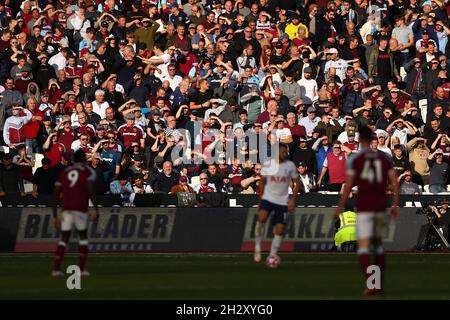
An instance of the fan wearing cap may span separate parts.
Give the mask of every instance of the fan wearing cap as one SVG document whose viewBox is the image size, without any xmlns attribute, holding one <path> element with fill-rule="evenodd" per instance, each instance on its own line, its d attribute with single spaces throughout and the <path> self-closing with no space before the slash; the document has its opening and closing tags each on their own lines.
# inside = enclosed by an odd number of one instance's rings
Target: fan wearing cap
<svg viewBox="0 0 450 320">
<path fill-rule="evenodd" d="M 347 133 L 348 141 L 346 141 L 343 145 L 354 153 L 357 153 L 359 149 L 359 141 L 358 143 L 355 139 L 356 134 L 355 131 L 351 130 L 350 129 Z"/>
<path fill-rule="evenodd" d="M 179 183 L 173 186 L 170 191 L 171 194 L 176 194 L 182 192 L 195 193 L 194 189 L 188 184 L 188 178 L 185 176 L 180 176 L 179 181 Z"/>
<path fill-rule="evenodd" d="M 301 184 L 299 192 L 302 194 L 308 193 L 317 189 L 316 178 L 316 177 L 313 173 L 308 170 L 308 165 L 304 162 L 299 162 L 297 166 L 297 170 L 299 175 Z"/>
<path fill-rule="evenodd" d="M 299 121 L 299 125 L 301 125 L 305 128 L 307 136 L 310 137 L 312 136 L 312 132 L 321 120 L 321 118 L 317 116 L 316 115 L 316 108 L 312 106 L 309 106 L 307 110 L 307 115 L 306 117 L 302 117 Z"/>
<path fill-rule="evenodd" d="M 447 187 L 448 169 L 448 164 L 443 161 L 444 157 L 443 149 L 438 148 L 432 153 L 428 157 L 428 164 L 430 168 L 429 189 L 431 193 L 447 192 Z"/>
<path fill-rule="evenodd" d="M 435 48 L 436 46 L 436 42 L 432 39 L 430 39 L 430 35 L 428 31 L 427 30 L 423 30 L 422 33 L 422 38 L 416 41 L 415 44 L 416 49 L 419 54 L 425 53 L 429 50 L 428 49 L 429 44 L 433 44 Z"/>
<path fill-rule="evenodd" d="M 136 42 L 146 43 L 148 49 L 152 51 L 153 51 L 154 45 L 154 41 L 156 32 L 160 26 L 159 23 L 156 22 L 147 17 L 145 17 L 140 21 L 142 22 L 142 26 L 135 30 L 135 38 Z"/>
<path fill-rule="evenodd" d="M 331 59 L 327 61 L 324 68 L 324 72 L 327 73 L 330 68 L 335 68 L 336 72 L 336 75 L 341 79 L 345 79 L 346 75 L 346 71 L 349 65 L 348 65 L 347 61 L 342 59 L 339 54 L 339 51 L 335 48 L 330 48 L 326 53 L 331 55 Z"/>
<path fill-rule="evenodd" d="M 316 154 L 308 144 L 306 136 L 299 136 L 298 148 L 292 148 L 292 153 L 291 158 L 294 163 L 298 163 L 302 162 L 306 164 L 308 168 L 308 172 L 312 172 L 312 173 L 316 174 L 317 170 L 317 163 Z"/>
<path fill-rule="evenodd" d="M 15 80 L 15 89 L 22 93 L 22 94 L 26 94 L 28 90 L 27 90 L 32 80 L 31 68 L 28 66 L 24 66 L 21 70 L 21 76 Z"/>
<path fill-rule="evenodd" d="M 284 47 L 282 42 L 281 41 L 277 41 L 274 46 L 275 48 L 274 52 L 271 55 L 269 61 L 269 69 L 272 68 L 276 67 L 281 68 L 284 61 Z"/>
<path fill-rule="evenodd" d="M 288 34 L 290 39 L 292 40 L 299 37 L 298 36 L 299 28 L 303 28 L 306 32 L 305 36 L 306 36 L 307 39 L 309 36 L 308 29 L 305 25 L 300 22 L 300 16 L 296 13 L 294 13 L 291 18 L 291 22 L 290 23 L 286 25 L 284 32 Z"/>
<path fill-rule="evenodd" d="M 49 90 L 45 89 L 41 92 L 41 102 L 39 103 L 38 110 L 43 113 L 47 116 L 50 116 L 52 109 L 53 111 L 54 106 L 53 104 L 49 102 L 50 96 Z"/>
<path fill-rule="evenodd" d="M 291 132 L 291 130 L 287 127 L 286 122 L 283 115 L 278 115 L 275 119 L 271 121 L 271 123 L 267 129 L 267 132 L 270 133 L 274 130 L 277 140 L 281 143 L 286 144 L 290 144 L 293 140 Z"/>
<path fill-rule="evenodd" d="M 176 1 L 174 2 L 168 3 L 167 8 L 168 8 L 170 12 L 168 20 L 171 24 L 176 25 L 174 26 L 182 25 L 187 29 L 189 25 L 191 22 L 188 17 L 186 13 L 181 10 L 180 9 Z"/>
</svg>

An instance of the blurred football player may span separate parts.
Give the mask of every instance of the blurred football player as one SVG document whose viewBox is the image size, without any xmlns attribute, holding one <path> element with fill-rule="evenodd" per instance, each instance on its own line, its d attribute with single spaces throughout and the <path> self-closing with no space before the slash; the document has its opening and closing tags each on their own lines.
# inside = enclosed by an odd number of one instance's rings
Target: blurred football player
<svg viewBox="0 0 450 320">
<path fill-rule="evenodd" d="M 382 231 L 385 221 L 385 215 L 387 200 L 387 193 L 388 182 L 391 185 L 393 194 L 391 215 L 395 223 L 398 217 L 399 188 L 395 173 L 390 160 L 384 153 L 374 150 L 370 148 L 371 141 L 374 134 L 371 129 L 367 127 L 363 127 L 359 133 L 359 140 L 362 147 L 361 152 L 350 157 L 347 163 L 347 175 L 344 188 L 340 198 L 339 204 L 334 213 L 334 217 L 337 218 L 345 205 L 353 186 L 358 186 L 358 192 L 356 198 L 356 208 L 358 213 L 357 220 L 357 234 L 358 254 L 360 266 L 363 273 L 367 279 L 371 275 L 367 268 L 372 265 L 370 254 L 371 245 L 374 250 L 375 258 L 374 264 L 378 266 L 381 272 L 381 288 L 366 288 L 363 295 L 374 295 L 382 292 L 382 282 L 385 263 L 384 251 L 382 245 Z"/>
<path fill-rule="evenodd" d="M 261 243 L 265 224 L 269 216 L 273 211 L 274 215 L 272 222 L 275 226 L 274 238 L 273 238 L 269 257 L 277 255 L 281 243 L 288 211 L 295 209 L 296 201 L 300 186 L 300 179 L 295 164 L 288 159 L 288 151 L 285 145 L 279 143 L 278 159 L 271 159 L 268 165 L 264 165 L 261 172 L 262 178 L 260 182 L 260 200 L 258 214 L 258 219 L 255 229 L 255 243 L 254 262 L 261 262 Z M 294 182 L 293 193 L 289 200 L 289 188 L 292 180 Z"/>
<path fill-rule="evenodd" d="M 87 258 L 88 250 L 87 230 L 88 226 L 88 212 L 89 198 L 94 206 L 94 211 L 90 217 L 94 222 L 98 216 L 98 209 L 96 203 L 94 188 L 94 184 L 96 177 L 95 171 L 90 167 L 86 165 L 86 153 L 80 149 L 74 153 L 74 164 L 67 167 L 60 174 L 55 186 L 53 197 L 53 224 L 56 229 L 61 229 L 61 240 L 58 244 L 56 251 L 53 271 L 51 276 L 62 276 L 61 265 L 70 236 L 71 231 L 74 226 L 77 231 L 79 238 L 79 267 L 83 276 L 88 276 L 89 272 L 85 268 Z M 61 219 L 57 216 L 57 205 L 60 199 L 62 208 Z"/>
</svg>

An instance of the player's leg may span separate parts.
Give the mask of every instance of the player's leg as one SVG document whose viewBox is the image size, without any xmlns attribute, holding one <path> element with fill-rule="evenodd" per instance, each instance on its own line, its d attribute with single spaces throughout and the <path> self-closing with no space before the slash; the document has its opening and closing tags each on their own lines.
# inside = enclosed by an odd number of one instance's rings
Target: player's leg
<svg viewBox="0 0 450 320">
<path fill-rule="evenodd" d="M 374 218 L 374 236 L 372 241 L 374 250 L 375 258 L 375 264 L 380 268 L 381 274 L 381 283 L 383 284 L 385 265 L 385 260 L 384 249 L 382 245 L 382 233 L 385 223 L 385 217 L 384 213 L 377 213 Z"/>
<path fill-rule="evenodd" d="M 271 246 L 270 255 L 277 255 L 281 244 L 285 225 L 281 223 L 277 223 L 275 226 L 274 235 Z"/>
<path fill-rule="evenodd" d="M 87 230 L 81 230 L 83 231 L 78 231 L 79 239 L 79 267 L 82 273 L 86 275 L 87 273 L 85 267 L 87 259 L 88 253 L 88 245 L 87 234 Z"/>
<path fill-rule="evenodd" d="M 270 255 L 277 255 L 281 244 L 285 226 L 288 210 L 287 206 L 282 206 L 276 205 L 274 209 L 274 218 L 273 222 L 275 226 L 274 235 L 274 237 L 272 241 Z"/>
<path fill-rule="evenodd" d="M 380 236 L 381 238 L 381 233 L 379 230 L 379 215 L 372 212 L 370 213 L 359 214 L 357 220 L 358 248 L 358 255 L 360 263 L 361 269 L 364 274 L 366 281 L 371 274 L 372 273 L 368 273 L 368 267 L 372 264 L 371 261 L 370 248 L 372 244 L 376 252 L 377 237 Z M 369 288 L 367 287 L 363 293 L 365 296 L 376 295 L 382 291 L 377 288 Z M 367 280 L 365 285 L 367 286 Z"/>
<path fill-rule="evenodd" d="M 70 237 L 71 230 L 73 225 L 73 216 L 70 212 L 64 211 L 61 215 L 61 239 L 59 242 L 55 252 L 54 265 L 52 275 L 57 276 L 62 275 L 61 270 L 61 264 L 65 254 L 67 245 L 69 241 Z"/>
<path fill-rule="evenodd" d="M 88 242 L 87 238 L 88 220 L 89 217 L 87 213 L 76 212 L 75 217 L 75 224 L 79 237 L 79 267 L 83 275 L 88 275 L 88 273 L 85 269 L 88 253 Z"/>
<path fill-rule="evenodd" d="M 262 200 L 258 211 L 258 219 L 255 226 L 255 244 L 254 261 L 256 262 L 260 262 L 261 260 L 261 245 L 264 228 L 266 222 L 271 209 L 269 204 L 266 200 Z"/>
<path fill-rule="evenodd" d="M 370 253 L 370 249 L 371 239 L 373 236 L 373 227 L 374 229 L 373 221 L 374 213 L 359 213 L 357 217 L 357 239 L 358 247 L 357 251 L 360 267 L 362 272 L 366 279 L 368 276 L 367 269 L 371 264 Z"/>
</svg>

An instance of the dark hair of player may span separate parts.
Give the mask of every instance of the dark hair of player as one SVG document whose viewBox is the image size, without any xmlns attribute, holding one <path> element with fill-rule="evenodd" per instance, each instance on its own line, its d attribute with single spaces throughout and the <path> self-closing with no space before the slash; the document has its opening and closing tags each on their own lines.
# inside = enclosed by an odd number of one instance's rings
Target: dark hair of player
<svg viewBox="0 0 450 320">
<path fill-rule="evenodd" d="M 372 139 L 373 133 L 371 129 L 366 126 L 364 126 L 360 129 L 359 134 L 359 139 L 361 142 L 370 143 Z"/>
<path fill-rule="evenodd" d="M 349 199 L 349 201 L 348 199 L 345 205 L 344 211 L 353 211 L 355 210 L 354 206 L 353 201 Z"/>
<path fill-rule="evenodd" d="M 82 149 L 78 149 L 78 150 L 74 152 L 73 159 L 75 163 L 84 162 L 86 161 L 86 154 Z"/>
</svg>

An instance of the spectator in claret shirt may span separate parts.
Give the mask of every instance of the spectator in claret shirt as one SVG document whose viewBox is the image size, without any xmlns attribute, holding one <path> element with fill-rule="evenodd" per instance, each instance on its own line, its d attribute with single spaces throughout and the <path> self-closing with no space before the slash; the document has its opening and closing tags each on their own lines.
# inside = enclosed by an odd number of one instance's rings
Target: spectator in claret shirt
<svg viewBox="0 0 450 320">
<path fill-rule="evenodd" d="M 130 146 L 132 142 L 136 142 L 140 143 L 142 150 L 145 146 L 144 139 L 144 132 L 140 126 L 135 126 L 135 115 L 132 113 L 128 113 L 125 118 L 127 123 L 118 128 L 119 138 L 125 148 Z"/>
<path fill-rule="evenodd" d="M 201 173 L 199 177 L 200 181 L 200 184 L 199 184 L 194 187 L 194 191 L 199 194 L 204 193 L 209 193 L 216 192 L 216 188 L 215 188 L 214 184 L 208 182 L 208 177 L 206 173 Z"/>
</svg>

